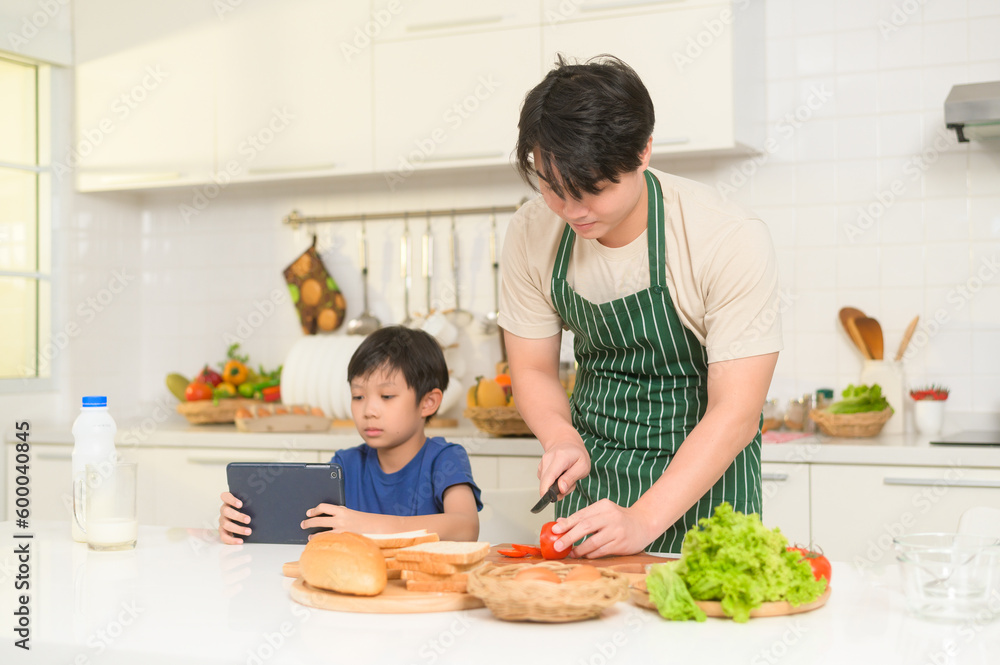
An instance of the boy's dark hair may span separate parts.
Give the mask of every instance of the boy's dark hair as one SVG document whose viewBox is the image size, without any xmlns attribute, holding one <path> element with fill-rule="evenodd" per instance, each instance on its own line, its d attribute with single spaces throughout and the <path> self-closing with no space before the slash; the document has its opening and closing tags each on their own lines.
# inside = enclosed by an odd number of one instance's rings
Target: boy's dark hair
<svg viewBox="0 0 1000 665">
<path fill-rule="evenodd" d="M 426 332 L 401 326 L 388 326 L 368 335 L 352 356 L 348 365 L 348 383 L 357 377 L 365 377 L 378 370 L 397 370 L 401 372 L 407 385 L 415 391 L 418 404 L 425 395 L 436 388 L 444 392 L 449 382 L 448 368 L 442 351 L 436 340 Z"/>
<path fill-rule="evenodd" d="M 636 170 L 641 164 L 640 155 L 652 133 L 655 118 L 652 100 L 646 88 L 634 70 L 618 58 L 602 54 L 582 64 L 570 64 L 559 54 L 556 65 L 540 83 L 527 94 L 520 113 L 515 167 L 523 179 L 534 189 L 539 189 L 530 176 L 535 175 L 542 177 L 557 196 L 579 199 L 583 192 L 597 194 L 597 183 L 606 180 L 617 183 L 621 174 Z M 540 154 L 540 164 L 532 164 L 531 157 L 536 148 Z"/>
</svg>

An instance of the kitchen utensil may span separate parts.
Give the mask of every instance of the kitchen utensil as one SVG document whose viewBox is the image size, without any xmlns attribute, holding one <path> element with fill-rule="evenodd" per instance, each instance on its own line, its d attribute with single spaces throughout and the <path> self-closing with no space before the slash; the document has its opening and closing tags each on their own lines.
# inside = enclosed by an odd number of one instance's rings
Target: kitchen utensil
<svg viewBox="0 0 1000 665">
<path fill-rule="evenodd" d="M 365 336 L 381 328 L 381 322 L 369 310 L 368 275 L 368 248 L 365 218 L 361 219 L 360 258 L 362 270 L 363 292 L 363 312 L 356 318 L 348 322 L 347 334 Z"/>
<path fill-rule="evenodd" d="M 783 616 L 808 612 L 819 608 L 825 605 L 831 594 L 832 590 L 829 586 L 822 595 L 813 602 L 795 606 L 785 601 L 769 602 L 764 603 L 750 612 L 750 618 Z M 630 598 L 634 604 L 650 609 L 657 610 L 656 606 L 650 598 L 644 579 L 632 582 L 630 588 Z M 718 601 L 694 601 L 707 616 L 717 618 L 729 618 L 722 609 L 722 603 Z"/>
<path fill-rule="evenodd" d="M 460 328 L 465 328 L 474 319 L 474 315 L 470 312 L 461 308 L 460 301 L 460 274 L 459 267 L 460 263 L 459 258 L 459 238 L 457 234 L 455 215 L 453 210 L 450 219 L 450 227 L 451 233 L 450 237 L 451 263 L 454 285 L 454 308 L 448 315 L 449 320 L 456 326 Z"/>
<path fill-rule="evenodd" d="M 540 499 L 531 509 L 531 513 L 535 514 L 539 513 L 548 505 L 556 501 L 559 493 L 558 478 L 543 495 Z"/>
<path fill-rule="evenodd" d="M 490 335 L 498 332 L 499 284 L 499 265 L 497 256 L 496 239 L 496 215 L 494 210 L 490 216 L 490 227 L 489 244 L 493 283 L 494 309 L 485 315 L 481 322 L 481 329 L 484 334 Z"/>
<path fill-rule="evenodd" d="M 390 580 L 384 590 L 378 595 L 368 597 L 342 594 L 309 586 L 302 578 L 295 580 L 290 589 L 291 598 L 304 605 L 314 608 L 345 612 L 401 614 L 414 613 L 445 612 L 480 608 L 484 606 L 483 601 L 466 593 L 406 591 L 404 580 Z"/>
<path fill-rule="evenodd" d="M 989 606 L 996 594 L 1000 593 L 1000 541 L 997 537 L 949 533 L 925 533 L 900 536 L 893 540 L 901 571 L 904 594 L 910 611 L 921 617 L 954 620 L 971 620 L 985 613 L 996 616 Z"/>
<path fill-rule="evenodd" d="M 853 320 L 873 360 L 882 360 L 883 356 L 884 340 L 882 330 L 880 325 L 876 319 L 869 317 L 861 317 Z"/>
<path fill-rule="evenodd" d="M 404 318 L 400 324 L 407 327 L 413 323 L 412 312 L 410 304 L 410 299 L 412 279 L 410 267 L 411 267 L 411 243 L 408 213 L 404 213 L 404 231 L 401 241 L 401 275 L 403 279 L 404 293 Z"/>
<path fill-rule="evenodd" d="M 862 311 L 852 307 L 845 307 L 840 309 L 839 316 L 842 325 L 850 338 L 861 352 L 864 357 L 868 359 L 872 358 L 871 354 L 855 324 L 856 319 L 866 317 Z"/>
<path fill-rule="evenodd" d="M 919 316 L 915 316 L 908 325 L 902 338 L 896 354 L 894 360 L 898 362 L 902 359 L 919 321 Z"/>
<path fill-rule="evenodd" d="M 433 239 L 431 231 L 431 217 L 429 211 L 426 218 L 425 229 L 422 238 L 422 275 L 425 281 L 425 294 L 426 316 L 429 316 L 434 310 L 432 299 L 433 248 Z"/>
<path fill-rule="evenodd" d="M 86 535 L 88 549 L 98 551 L 113 551 L 130 550 L 135 547 L 138 527 L 136 494 L 137 466 L 135 462 L 119 462 L 97 465 L 86 465 L 79 493 L 74 491 L 73 516 L 78 526 Z"/>
</svg>

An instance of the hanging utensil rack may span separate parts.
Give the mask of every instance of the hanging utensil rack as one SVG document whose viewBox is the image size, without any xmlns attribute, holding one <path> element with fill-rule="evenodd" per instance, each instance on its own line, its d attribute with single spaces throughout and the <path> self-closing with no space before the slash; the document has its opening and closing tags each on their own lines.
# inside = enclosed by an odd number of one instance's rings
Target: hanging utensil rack
<svg viewBox="0 0 1000 665">
<path fill-rule="evenodd" d="M 363 218 L 367 221 L 400 219 L 406 216 L 445 217 L 453 215 L 462 216 L 512 213 L 519 209 L 519 205 L 497 206 L 441 209 L 437 210 L 424 210 L 377 213 L 316 216 L 305 216 L 295 209 L 283 218 L 282 223 L 296 229 L 303 224 L 309 224 L 359 221 Z"/>
</svg>

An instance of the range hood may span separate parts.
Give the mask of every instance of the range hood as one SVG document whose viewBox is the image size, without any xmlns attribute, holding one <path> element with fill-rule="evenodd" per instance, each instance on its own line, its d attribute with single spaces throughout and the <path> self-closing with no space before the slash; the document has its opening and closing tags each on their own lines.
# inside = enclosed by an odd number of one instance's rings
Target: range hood
<svg viewBox="0 0 1000 665">
<path fill-rule="evenodd" d="M 946 126 L 955 130 L 960 142 L 975 140 L 1000 139 L 1000 81 L 955 85 L 946 97 L 944 113 Z"/>
</svg>

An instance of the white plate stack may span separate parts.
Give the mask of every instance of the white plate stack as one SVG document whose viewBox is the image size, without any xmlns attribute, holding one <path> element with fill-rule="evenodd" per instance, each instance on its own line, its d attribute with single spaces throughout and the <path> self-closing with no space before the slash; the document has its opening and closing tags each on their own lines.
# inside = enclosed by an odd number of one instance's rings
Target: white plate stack
<svg viewBox="0 0 1000 665">
<path fill-rule="evenodd" d="M 306 404 L 320 407 L 328 416 L 346 421 L 351 418 L 350 405 L 350 392 L 347 380 L 347 366 L 351 357 L 364 338 L 359 336 L 331 335 L 310 335 L 298 340 L 293 346 L 286 359 L 283 367 L 281 385 L 282 401 L 286 404 Z"/>
</svg>

